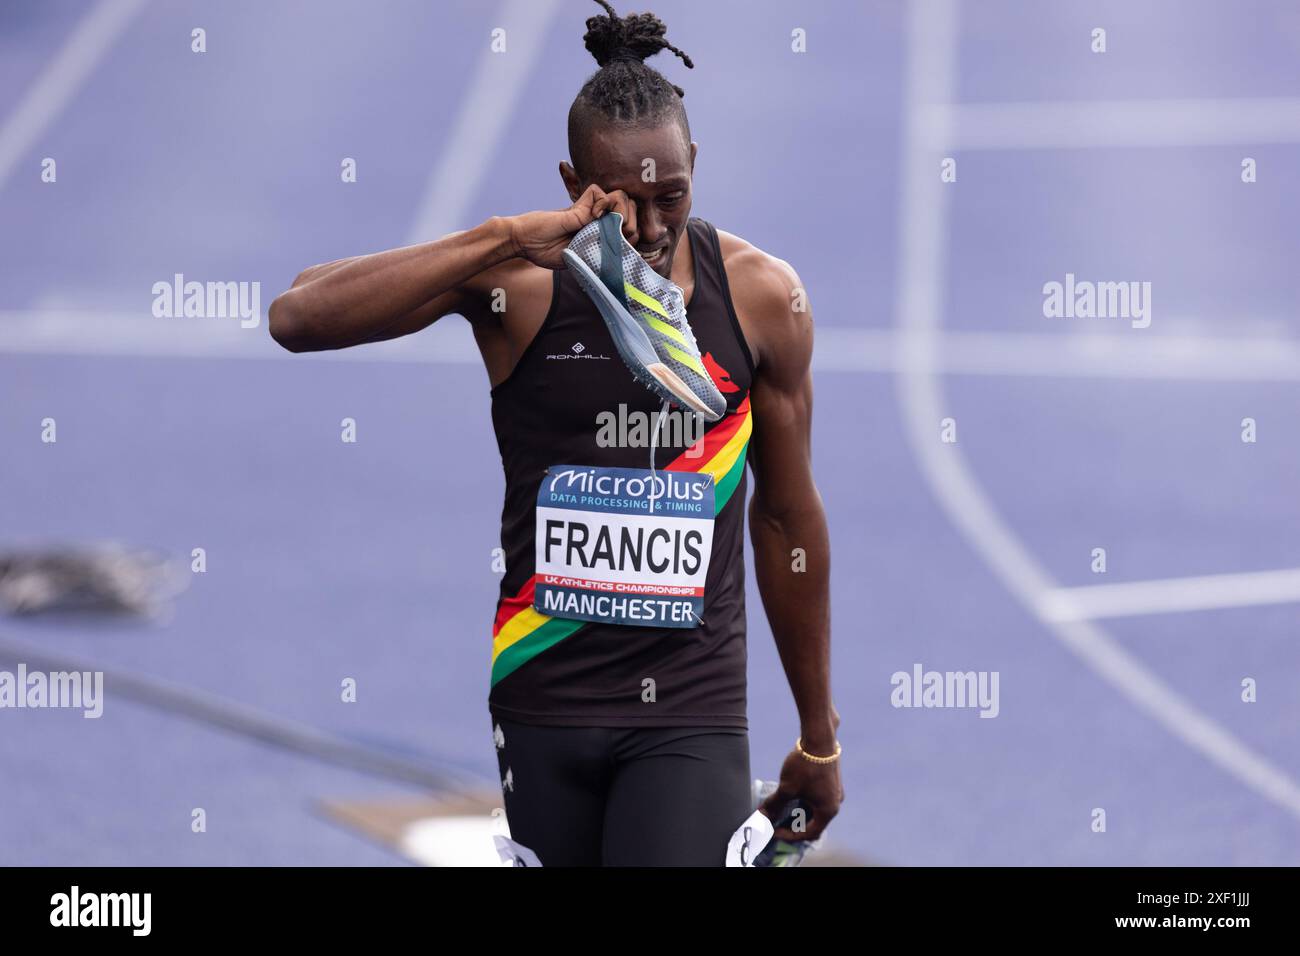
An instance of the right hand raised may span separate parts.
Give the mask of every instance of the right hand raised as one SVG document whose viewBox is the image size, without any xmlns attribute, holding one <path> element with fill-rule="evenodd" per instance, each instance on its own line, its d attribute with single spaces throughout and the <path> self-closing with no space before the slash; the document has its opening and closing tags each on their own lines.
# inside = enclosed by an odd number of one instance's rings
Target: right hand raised
<svg viewBox="0 0 1300 956">
<path fill-rule="evenodd" d="M 609 211 L 619 212 L 623 218 L 623 235 L 634 245 L 637 238 L 636 207 L 624 191 L 618 190 L 607 193 L 593 183 L 570 208 L 564 210 L 530 212 L 510 218 L 512 244 L 516 254 L 541 267 L 556 270 L 564 267 L 562 254 L 574 234 Z"/>
</svg>

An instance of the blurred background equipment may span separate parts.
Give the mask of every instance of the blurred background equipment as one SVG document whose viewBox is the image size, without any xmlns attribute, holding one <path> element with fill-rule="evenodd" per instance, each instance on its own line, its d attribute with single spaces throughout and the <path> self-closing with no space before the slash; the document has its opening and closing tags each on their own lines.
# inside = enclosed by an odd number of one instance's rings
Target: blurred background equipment
<svg viewBox="0 0 1300 956">
<path fill-rule="evenodd" d="M 184 564 L 145 552 L 128 550 L 120 546 L 109 545 L 93 548 L 53 548 L 37 551 L 0 551 L 0 606 L 14 614 L 33 614 L 51 611 L 73 611 L 87 613 L 128 614 L 149 617 L 158 613 L 165 602 L 185 589 L 187 572 Z"/>
</svg>

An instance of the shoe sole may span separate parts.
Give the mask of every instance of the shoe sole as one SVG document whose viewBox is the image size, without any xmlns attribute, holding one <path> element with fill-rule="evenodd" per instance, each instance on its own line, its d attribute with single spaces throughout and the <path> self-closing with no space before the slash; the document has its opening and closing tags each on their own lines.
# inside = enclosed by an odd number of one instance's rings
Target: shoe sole
<svg viewBox="0 0 1300 956">
<path fill-rule="evenodd" d="M 582 288 L 594 302 L 605 321 L 620 355 L 632 371 L 635 379 L 661 396 L 702 415 L 706 421 L 716 421 L 721 417 L 704 405 L 675 372 L 660 361 L 645 331 L 579 255 L 567 249 L 563 251 L 563 258 Z M 650 378 L 645 378 L 637 372 L 643 368 Z"/>
</svg>

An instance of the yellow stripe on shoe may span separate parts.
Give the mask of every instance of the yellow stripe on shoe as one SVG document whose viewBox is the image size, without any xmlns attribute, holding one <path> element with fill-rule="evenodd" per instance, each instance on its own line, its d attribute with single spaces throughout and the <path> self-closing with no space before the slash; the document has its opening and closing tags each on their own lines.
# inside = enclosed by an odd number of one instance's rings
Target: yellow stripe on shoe
<svg viewBox="0 0 1300 956">
<path fill-rule="evenodd" d="M 678 329 L 672 325 L 654 316 L 648 316 L 646 322 L 653 328 L 668 337 L 674 340 L 684 347 L 688 347 L 687 341 L 683 333 Z"/>
<path fill-rule="evenodd" d="M 625 282 L 625 293 L 629 298 L 666 319 L 670 317 L 660 302 L 651 296 L 629 283 Z"/>
<path fill-rule="evenodd" d="M 665 344 L 666 350 L 677 360 L 707 379 L 709 375 L 702 365 L 699 359 L 689 353 L 677 348 L 671 344 Z"/>
</svg>

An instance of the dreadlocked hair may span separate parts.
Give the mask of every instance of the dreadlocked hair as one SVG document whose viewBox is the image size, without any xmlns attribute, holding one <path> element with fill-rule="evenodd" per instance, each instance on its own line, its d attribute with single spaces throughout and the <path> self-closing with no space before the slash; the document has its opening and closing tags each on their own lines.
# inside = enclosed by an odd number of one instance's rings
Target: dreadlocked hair
<svg viewBox="0 0 1300 956">
<path fill-rule="evenodd" d="M 607 0 L 595 0 L 607 13 L 590 17 L 586 22 L 585 46 L 601 68 L 588 79 L 578 94 L 569 112 L 568 133 L 571 156 L 593 126 L 612 123 L 629 126 L 651 126 L 673 118 L 681 123 L 689 141 L 689 127 L 682 101 L 685 91 L 670 82 L 659 72 L 643 63 L 645 59 L 663 50 L 671 51 L 689 68 L 693 68 L 691 57 L 666 40 L 666 25 L 654 13 L 635 13 L 620 17 Z"/>
</svg>

